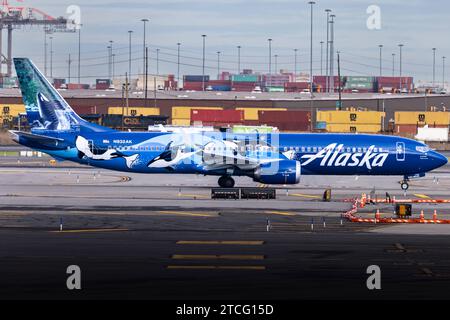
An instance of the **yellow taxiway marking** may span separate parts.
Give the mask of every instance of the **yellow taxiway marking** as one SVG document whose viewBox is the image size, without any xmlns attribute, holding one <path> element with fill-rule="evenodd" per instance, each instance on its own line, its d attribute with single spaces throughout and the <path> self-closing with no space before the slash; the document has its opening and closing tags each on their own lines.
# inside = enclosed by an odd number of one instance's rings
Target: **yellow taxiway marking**
<svg viewBox="0 0 450 320">
<path fill-rule="evenodd" d="M 182 241 L 184 240 L 176 242 L 176 244 L 181 245 L 233 245 L 252 246 L 263 245 L 265 241 Z"/>
<path fill-rule="evenodd" d="M 174 255 L 173 254 L 172 259 L 177 260 L 263 260 L 266 258 L 262 255 Z"/>
<path fill-rule="evenodd" d="M 50 233 L 85 233 L 104 232 L 122 232 L 129 231 L 129 229 L 87 229 L 83 230 L 72 230 L 54 231 L 50 231 Z"/>
<path fill-rule="evenodd" d="M 317 199 L 322 199 L 322 197 L 320 196 L 314 195 L 298 194 L 291 194 L 291 196 L 298 197 L 306 198 Z"/>
<path fill-rule="evenodd" d="M 210 197 L 203 195 L 198 195 L 184 194 L 180 194 L 179 197 L 195 198 L 204 198 L 206 199 Z"/>
<path fill-rule="evenodd" d="M 219 215 L 215 214 L 198 213 L 190 212 L 172 211 L 157 211 L 157 213 L 165 215 L 179 215 L 184 216 L 203 217 L 215 217 Z"/>
<path fill-rule="evenodd" d="M 426 199 L 431 199 L 430 197 L 424 194 L 414 194 L 414 196 L 419 198 Z"/>
<path fill-rule="evenodd" d="M 273 211 L 265 211 L 265 214 L 279 215 L 286 216 L 295 216 L 297 215 L 289 212 Z"/>
<path fill-rule="evenodd" d="M 262 270 L 266 270 L 266 266 L 167 266 L 167 269 L 172 270 L 224 270 L 257 270 L 261 271 Z"/>
</svg>

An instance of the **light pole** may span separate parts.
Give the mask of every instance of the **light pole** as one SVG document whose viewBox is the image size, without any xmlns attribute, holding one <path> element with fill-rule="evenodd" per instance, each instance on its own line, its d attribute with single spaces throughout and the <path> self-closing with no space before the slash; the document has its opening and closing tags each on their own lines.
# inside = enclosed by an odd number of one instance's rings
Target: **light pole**
<svg viewBox="0 0 450 320">
<path fill-rule="evenodd" d="M 149 23 L 149 19 L 144 18 L 146 19 L 141 19 L 144 25 L 143 34 L 143 70 L 142 68 L 144 74 L 145 71 L 146 65 L 146 28 L 147 30 L 146 25 L 148 21 Z"/>
<path fill-rule="evenodd" d="M 330 23 L 330 38 L 331 36 L 330 45 L 330 89 L 333 94 L 334 92 L 334 17 L 335 19 L 336 15 L 330 15 L 331 20 Z"/>
<path fill-rule="evenodd" d="M 272 43 L 273 39 L 269 38 L 268 40 L 269 46 L 269 75 L 271 75 L 272 69 L 271 70 L 272 66 Z"/>
<path fill-rule="evenodd" d="M 111 80 L 111 46 L 109 46 L 111 45 L 107 46 L 108 54 L 108 78 L 110 82 Z"/>
<path fill-rule="evenodd" d="M 80 77 L 81 71 L 81 29 L 82 25 L 81 23 L 78 27 L 78 84 L 82 83 L 81 82 L 81 75 Z"/>
<path fill-rule="evenodd" d="M 402 77 L 402 52 L 404 45 L 405 44 L 400 44 L 398 45 L 399 47 L 400 54 L 399 58 L 400 62 L 400 67 L 399 71 L 400 75 L 400 90 L 404 89 L 402 88 L 403 84 Z"/>
<path fill-rule="evenodd" d="M 237 46 L 238 52 L 238 74 L 242 73 L 241 72 L 241 66 L 240 68 L 241 60 L 241 46 Z"/>
<path fill-rule="evenodd" d="M 217 79 L 220 80 L 220 56 L 221 52 L 219 50 L 217 53 Z"/>
<path fill-rule="evenodd" d="M 294 49 L 294 75 L 295 79 L 297 76 L 297 59 L 298 49 Z M 295 80 L 294 78 L 294 82 L 296 82 L 296 79 Z"/>
<path fill-rule="evenodd" d="M 177 43 L 177 88 L 179 88 L 180 82 L 180 49 L 181 43 Z"/>
<path fill-rule="evenodd" d="M 314 106 L 313 97 L 314 99 L 313 90 L 313 8 L 315 4 L 314 0 L 307 3 L 310 5 L 310 23 L 311 21 L 310 28 L 310 97 L 311 103 L 310 101 L 311 121 L 311 131 L 313 131 L 313 123 L 314 111 L 313 113 Z"/>
<path fill-rule="evenodd" d="M 116 54 L 112 54 L 112 81 L 111 85 L 112 84 L 114 83 L 115 73 L 115 58 Z"/>
<path fill-rule="evenodd" d="M 129 79 L 131 79 L 132 78 L 131 67 L 132 62 L 131 64 L 132 56 L 131 58 L 132 52 L 131 53 L 132 41 L 132 35 L 133 31 L 131 30 L 128 31 L 129 35 L 129 48 L 128 67 L 128 71 Z M 145 63 L 145 59 L 144 57 L 144 61 Z"/>
<path fill-rule="evenodd" d="M 53 36 L 49 37 L 50 41 L 50 78 L 53 78 L 53 37 L 51 37 Z"/>
<path fill-rule="evenodd" d="M 327 29 L 326 34 L 327 32 L 326 49 L 326 86 L 325 91 L 328 92 L 329 92 L 329 43 L 329 35 L 330 17 L 331 9 L 326 9 L 325 11 L 327 15 Z"/>
<path fill-rule="evenodd" d="M 276 54 L 274 55 L 275 61 L 275 74 L 278 74 L 278 55 Z"/>
<path fill-rule="evenodd" d="M 322 77 L 323 74 L 323 47 L 324 41 L 321 41 L 320 43 L 321 47 L 320 62 L 320 71 Z"/>
<path fill-rule="evenodd" d="M 205 53 L 206 39 L 207 35 L 202 35 L 203 41 L 203 50 L 202 67 L 202 91 L 205 91 Z"/>
<path fill-rule="evenodd" d="M 435 83 L 436 67 L 436 48 L 432 48 L 433 54 L 433 78 L 432 85 L 433 83 L 433 88 L 435 87 Z"/>
<path fill-rule="evenodd" d="M 71 62 L 72 64 L 71 54 L 69 54 L 68 65 L 68 83 L 71 83 Z"/>
<path fill-rule="evenodd" d="M 382 51 L 383 45 L 379 45 L 379 50 L 380 66 L 380 78 L 382 75 Z"/>
<path fill-rule="evenodd" d="M 442 89 L 446 90 L 445 89 L 445 62 L 446 58 L 444 55 L 442 58 L 443 62 L 442 77 Z"/>
<path fill-rule="evenodd" d="M 108 42 L 110 43 L 109 50 L 110 50 L 109 55 L 110 55 L 109 60 L 110 64 L 109 69 L 109 74 L 110 84 L 112 81 L 112 63 L 113 47 L 113 41 L 111 40 Z"/>
<path fill-rule="evenodd" d="M 392 53 L 392 77 L 396 76 L 395 75 L 395 58 L 396 54 L 394 53 Z"/>
<path fill-rule="evenodd" d="M 159 57 L 160 49 L 158 48 L 156 49 L 157 57 L 157 74 L 159 77 Z"/>
<path fill-rule="evenodd" d="M 48 31 L 46 30 L 45 29 L 44 36 L 44 74 L 47 78 L 48 75 L 47 68 L 47 51 L 48 53 L 47 35 Z"/>
</svg>

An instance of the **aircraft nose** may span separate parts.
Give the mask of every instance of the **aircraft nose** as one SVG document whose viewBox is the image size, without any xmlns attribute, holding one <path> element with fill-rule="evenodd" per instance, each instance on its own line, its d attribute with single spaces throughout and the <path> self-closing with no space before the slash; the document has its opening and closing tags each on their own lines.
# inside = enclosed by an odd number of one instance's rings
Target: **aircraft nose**
<svg viewBox="0 0 450 320">
<path fill-rule="evenodd" d="M 448 162 L 448 158 L 445 156 L 435 151 L 432 151 L 431 153 L 431 157 L 433 160 L 433 166 L 435 166 L 437 168 L 441 167 L 447 164 Z"/>
</svg>

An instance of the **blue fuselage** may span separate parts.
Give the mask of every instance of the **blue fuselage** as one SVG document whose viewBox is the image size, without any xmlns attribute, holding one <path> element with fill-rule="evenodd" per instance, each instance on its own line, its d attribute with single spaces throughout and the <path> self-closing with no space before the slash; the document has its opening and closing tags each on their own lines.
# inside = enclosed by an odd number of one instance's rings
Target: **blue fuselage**
<svg viewBox="0 0 450 320">
<path fill-rule="evenodd" d="M 50 131 L 39 133 L 61 139 L 61 144 L 51 148 L 41 146 L 24 138 L 20 138 L 19 143 L 47 153 L 60 160 L 67 160 L 102 168 L 127 172 L 152 173 L 195 173 L 215 175 L 251 175 L 248 170 L 236 167 L 231 172 L 229 168 L 205 168 L 203 152 L 206 144 L 213 142 L 212 148 L 207 153 L 223 155 L 228 152 L 226 143 L 221 147 L 221 141 L 228 140 L 241 142 L 233 153 L 239 153 L 248 158 L 261 160 L 277 154 L 291 161 L 301 162 L 301 174 L 314 175 L 387 175 L 410 176 L 422 174 L 447 164 L 447 158 L 431 149 L 424 144 L 413 140 L 393 136 L 342 134 L 271 134 L 267 135 L 245 134 L 227 134 L 226 139 L 224 133 L 187 133 L 183 134 L 169 133 L 123 132 L 103 132 L 99 133 L 87 132 L 82 137 L 89 142 L 90 151 L 100 157 L 86 157 L 76 146 L 76 140 L 79 134 L 75 132 L 58 133 Z M 182 161 L 171 163 L 177 150 L 173 150 L 173 145 L 182 146 Z M 108 153 L 115 154 L 110 158 L 100 159 L 102 154 Z M 158 165 L 165 162 L 168 166 Z"/>
</svg>

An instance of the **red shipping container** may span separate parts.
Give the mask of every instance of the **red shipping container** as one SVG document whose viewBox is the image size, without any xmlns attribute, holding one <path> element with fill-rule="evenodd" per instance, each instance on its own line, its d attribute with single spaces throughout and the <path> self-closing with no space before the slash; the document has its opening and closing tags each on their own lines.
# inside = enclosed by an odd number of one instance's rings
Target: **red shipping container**
<svg viewBox="0 0 450 320">
<path fill-rule="evenodd" d="M 78 114 L 86 115 L 91 114 L 99 114 L 101 113 L 96 106 L 73 106 L 74 111 Z"/>
<path fill-rule="evenodd" d="M 213 86 L 226 86 L 231 85 L 231 81 L 229 80 L 210 80 L 208 83 L 208 85 Z"/>
<path fill-rule="evenodd" d="M 239 123 L 244 121 L 244 110 L 211 110 L 195 109 L 191 109 L 191 121 L 196 122 L 196 121 L 201 122 L 205 122 L 212 123 L 216 122 L 227 123 Z"/>
<path fill-rule="evenodd" d="M 67 86 L 68 89 L 70 90 L 74 90 L 89 89 L 89 85 L 87 84 L 81 84 L 73 83 L 69 83 Z"/>
<path fill-rule="evenodd" d="M 308 111 L 258 111 L 259 119 L 260 123 L 295 123 L 293 124 L 302 123 L 310 123 L 311 119 L 311 113 Z"/>
<path fill-rule="evenodd" d="M 203 90 L 203 86 L 202 82 L 185 82 L 183 86 L 183 89 L 186 90 L 190 90 L 201 91 Z M 205 89 L 206 89 L 208 85 L 206 81 L 205 84 Z"/>
</svg>

